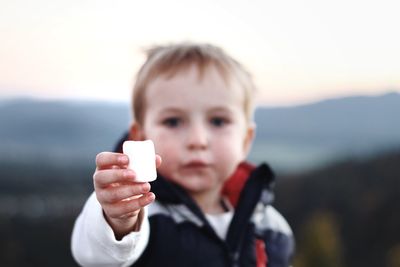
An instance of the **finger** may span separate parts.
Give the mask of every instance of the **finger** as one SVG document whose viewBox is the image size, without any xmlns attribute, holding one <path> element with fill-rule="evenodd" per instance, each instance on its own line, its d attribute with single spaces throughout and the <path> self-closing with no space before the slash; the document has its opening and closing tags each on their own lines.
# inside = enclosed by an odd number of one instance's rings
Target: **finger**
<svg viewBox="0 0 400 267">
<path fill-rule="evenodd" d="M 148 183 L 136 183 L 132 184 L 127 184 L 115 187 L 110 187 L 103 190 L 99 190 L 97 193 L 97 197 L 100 203 L 106 204 L 110 204 L 114 203 L 130 198 L 135 198 L 139 197 L 144 194 L 148 193 L 150 190 L 150 184 Z"/>
<path fill-rule="evenodd" d="M 162 159 L 160 155 L 156 155 L 156 168 L 158 168 L 162 163 Z"/>
<path fill-rule="evenodd" d="M 142 208 L 148 205 L 154 201 L 155 197 L 154 193 L 150 192 L 149 192 L 138 198 L 132 199 L 125 201 L 121 201 L 117 203 L 109 204 L 105 204 L 103 207 L 106 214 L 108 216 L 111 218 L 117 218 L 115 219 L 124 218 L 130 214 L 134 214 L 140 210 Z"/>
<path fill-rule="evenodd" d="M 118 183 L 125 183 L 134 182 L 136 177 L 136 175 L 134 171 L 130 169 L 106 169 L 104 170 L 99 170 L 94 173 L 93 177 L 95 189 L 101 187 L 99 188 L 104 188 L 110 186 L 111 184 Z"/>
<path fill-rule="evenodd" d="M 99 170 L 110 168 L 113 166 L 126 166 L 129 162 L 129 157 L 121 153 L 107 152 L 102 152 L 96 155 L 96 165 Z"/>
</svg>

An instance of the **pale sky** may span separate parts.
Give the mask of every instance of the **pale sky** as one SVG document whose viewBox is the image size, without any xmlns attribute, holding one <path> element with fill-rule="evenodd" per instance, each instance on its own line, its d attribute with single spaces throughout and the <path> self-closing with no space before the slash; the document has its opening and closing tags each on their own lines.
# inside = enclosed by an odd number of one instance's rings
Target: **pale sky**
<svg viewBox="0 0 400 267">
<path fill-rule="evenodd" d="M 357 94 L 376 94 L 395 90 L 400 92 L 400 1 L 396 0 L 273 0 L 204 0 L 200 1 L 124 0 L 0 0 L 0 97 L 27 96 L 50 98 L 65 98 L 119 101 L 128 101 L 135 74 L 144 59 L 141 49 L 154 44 L 162 44 L 180 41 L 197 41 L 213 43 L 223 48 L 247 67 L 253 75 L 260 91 L 259 102 L 271 105 L 281 105 L 296 104 L 325 98 Z"/>
</svg>

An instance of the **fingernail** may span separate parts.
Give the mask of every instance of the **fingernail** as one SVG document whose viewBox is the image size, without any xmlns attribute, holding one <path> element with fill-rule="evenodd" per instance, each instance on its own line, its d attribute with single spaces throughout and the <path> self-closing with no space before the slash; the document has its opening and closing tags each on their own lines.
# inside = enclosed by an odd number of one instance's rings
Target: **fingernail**
<svg viewBox="0 0 400 267">
<path fill-rule="evenodd" d="M 118 161 L 123 164 L 127 164 L 129 161 L 128 157 L 124 155 L 123 156 L 119 156 Z"/>
<path fill-rule="evenodd" d="M 124 171 L 124 176 L 128 178 L 135 176 L 135 172 L 129 169 L 128 169 Z"/>
<path fill-rule="evenodd" d="M 149 193 L 151 194 L 148 194 L 147 199 L 149 201 L 153 201 L 155 199 L 155 195 L 153 193 Z"/>
<path fill-rule="evenodd" d="M 149 191 L 150 189 L 150 184 L 148 183 L 143 183 L 142 186 L 142 190 L 145 191 Z"/>
</svg>

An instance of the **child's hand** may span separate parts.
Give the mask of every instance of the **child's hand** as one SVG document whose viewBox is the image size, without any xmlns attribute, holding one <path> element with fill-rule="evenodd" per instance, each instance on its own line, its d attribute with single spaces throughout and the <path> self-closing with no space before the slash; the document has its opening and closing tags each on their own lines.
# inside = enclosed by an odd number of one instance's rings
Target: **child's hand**
<svg viewBox="0 0 400 267">
<path fill-rule="evenodd" d="M 112 228 L 117 239 L 119 239 L 130 232 L 136 229 L 136 225 L 139 213 L 142 208 L 154 201 L 155 195 L 150 190 L 150 184 L 135 182 L 135 172 L 127 168 L 129 160 L 128 156 L 120 153 L 102 152 L 97 155 L 96 160 L 96 170 L 93 176 L 96 196 L 103 209 L 106 219 Z M 161 163 L 161 157 L 157 155 L 155 160 L 157 168 Z"/>
</svg>

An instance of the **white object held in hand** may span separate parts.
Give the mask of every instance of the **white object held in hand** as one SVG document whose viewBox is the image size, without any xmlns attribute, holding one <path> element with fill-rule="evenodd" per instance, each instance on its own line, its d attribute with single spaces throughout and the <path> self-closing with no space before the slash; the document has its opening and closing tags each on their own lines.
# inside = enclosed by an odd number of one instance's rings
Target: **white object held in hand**
<svg viewBox="0 0 400 267">
<path fill-rule="evenodd" d="M 136 174 L 136 180 L 139 182 L 148 182 L 153 181 L 157 178 L 155 150 L 153 142 L 149 140 L 144 141 L 125 141 L 123 144 L 123 153 L 129 156 L 129 164 L 128 168 L 133 170 Z"/>
</svg>

